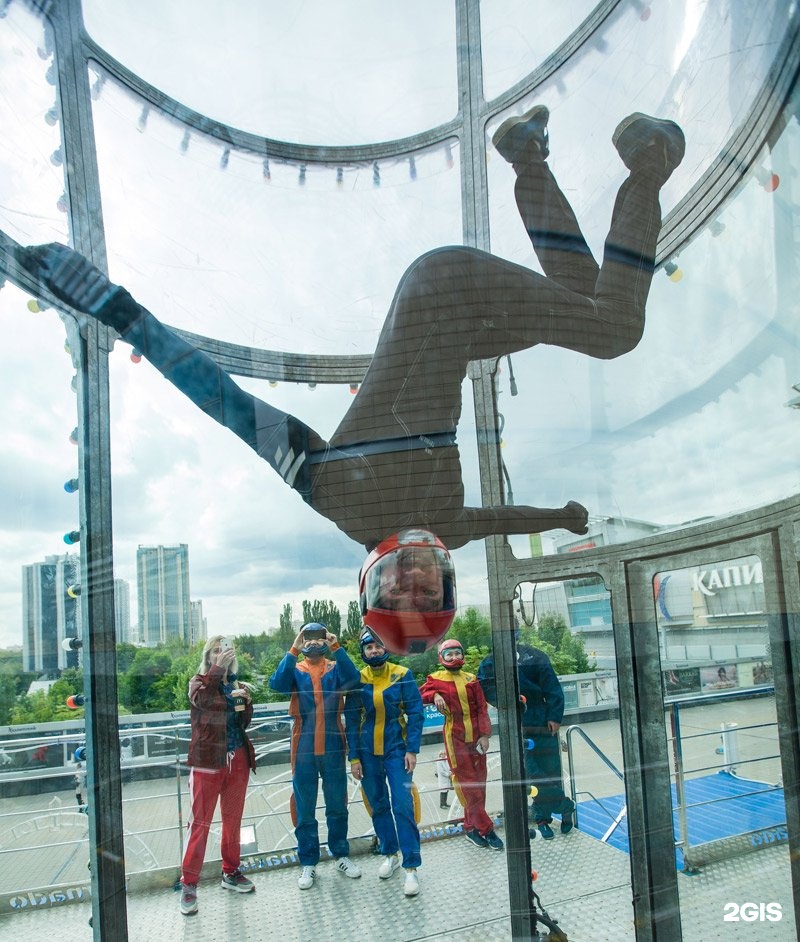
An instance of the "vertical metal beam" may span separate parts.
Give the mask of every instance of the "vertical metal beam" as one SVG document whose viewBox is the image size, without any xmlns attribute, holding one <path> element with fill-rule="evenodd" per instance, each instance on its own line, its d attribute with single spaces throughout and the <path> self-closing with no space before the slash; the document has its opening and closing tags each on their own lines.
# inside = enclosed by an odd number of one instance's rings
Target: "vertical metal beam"
<svg viewBox="0 0 800 942">
<path fill-rule="evenodd" d="M 789 848 L 789 857 L 794 901 L 800 900 L 800 679 L 800 574 L 797 569 L 800 556 L 800 523 L 795 521 L 781 525 L 774 537 L 775 589 L 771 588 L 774 581 L 765 574 L 766 605 L 771 657 L 774 675 L 776 713 Z M 800 939 L 800 906 L 795 902 L 794 911 L 796 938 Z M 767 558 L 762 558 L 762 563 L 767 563 Z"/>
<path fill-rule="evenodd" d="M 127 925 L 118 723 L 111 508 L 108 365 L 109 330 L 91 319 L 81 331 L 71 328 L 72 344 L 79 343 L 78 400 L 83 659 L 86 719 L 89 822 L 94 939 L 107 941 L 127 940 Z M 79 0 L 66 0 L 53 6 L 53 24 L 58 72 L 63 149 L 73 246 L 97 265 L 107 271 L 98 170 L 87 65 L 81 48 L 82 18 Z"/>
<path fill-rule="evenodd" d="M 519 694 L 512 603 L 504 594 L 505 579 L 503 574 L 506 542 L 505 537 L 495 536 L 485 540 L 498 706 L 505 831 L 512 939 L 525 940 L 532 938 L 534 925 L 530 907 L 531 854 L 528 833 L 527 792 L 518 711 Z M 489 220 L 484 123 L 486 107 L 483 91 L 479 0 L 456 0 L 459 103 L 462 122 L 462 229 L 465 244 L 484 249 L 489 248 Z M 501 468 L 495 380 L 496 361 L 481 361 L 470 365 L 477 432 L 482 501 L 484 505 L 502 505 L 505 501 Z"/>
<path fill-rule="evenodd" d="M 621 733 L 625 765 L 634 917 L 637 942 L 680 942 L 682 936 L 675 860 L 669 753 L 665 728 L 659 645 L 651 582 L 654 563 L 634 563 L 627 567 L 620 562 L 611 574 L 610 581 L 618 679 Z"/>
</svg>

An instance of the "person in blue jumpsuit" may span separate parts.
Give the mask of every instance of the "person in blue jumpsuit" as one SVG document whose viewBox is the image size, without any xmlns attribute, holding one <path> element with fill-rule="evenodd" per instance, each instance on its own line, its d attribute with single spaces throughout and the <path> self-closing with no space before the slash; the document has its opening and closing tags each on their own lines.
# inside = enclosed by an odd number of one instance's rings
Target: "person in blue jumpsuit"
<svg viewBox="0 0 800 942">
<path fill-rule="evenodd" d="M 552 827 L 553 814 L 561 814 L 560 831 L 565 834 L 573 829 L 574 802 L 564 794 L 560 746 L 558 733 L 564 714 L 564 697 L 561 685 L 548 656 L 534 647 L 517 644 L 517 663 L 520 695 L 525 698 L 525 709 L 521 716 L 522 736 L 534 742 L 534 748 L 525 752 L 526 777 L 538 790 L 530 809 L 530 814 L 543 838 L 549 840 L 555 836 Z M 480 664 L 477 676 L 487 700 L 494 705 L 498 704 L 493 656 L 489 654 Z"/>
<path fill-rule="evenodd" d="M 298 846 L 298 858 L 302 868 L 298 883 L 301 890 L 313 887 L 320 855 L 320 845 L 316 813 L 319 779 L 322 783 L 330 853 L 335 857 L 337 870 L 350 878 L 361 877 L 360 868 L 349 859 L 346 757 L 346 741 L 343 723 L 344 693 L 358 686 L 359 672 L 335 636 L 320 624 L 312 623 L 302 628 L 270 679 L 270 688 L 291 697 L 289 711 L 294 720 L 291 745 L 291 761 L 293 776 L 292 814 Z M 329 652 L 334 659 L 325 658 Z"/>
<path fill-rule="evenodd" d="M 346 708 L 348 741 L 353 777 L 361 782 L 384 859 L 378 870 L 379 879 L 388 879 L 401 865 L 398 854 L 402 852 L 402 866 L 405 870 L 404 894 L 410 897 L 419 894 L 417 868 L 421 865 L 420 838 L 415 817 L 412 777 L 420 747 L 424 716 L 424 709 L 420 693 L 411 671 L 406 667 L 388 662 L 389 652 L 368 627 L 360 635 L 361 655 L 367 666 L 362 670 L 360 692 L 348 694 Z"/>
</svg>

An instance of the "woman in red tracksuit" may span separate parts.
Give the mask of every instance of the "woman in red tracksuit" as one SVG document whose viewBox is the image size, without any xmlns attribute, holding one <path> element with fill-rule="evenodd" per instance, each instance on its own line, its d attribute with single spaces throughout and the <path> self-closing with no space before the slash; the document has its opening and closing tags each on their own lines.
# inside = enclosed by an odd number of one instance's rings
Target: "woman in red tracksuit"
<svg viewBox="0 0 800 942">
<path fill-rule="evenodd" d="M 255 751 L 245 729 L 252 720 L 253 707 L 249 692 L 237 683 L 236 672 L 238 668 L 235 649 L 225 644 L 222 636 L 216 635 L 206 641 L 198 673 L 189 682 L 189 696 L 191 707 L 191 738 L 187 762 L 191 767 L 189 785 L 191 808 L 185 843 L 181 879 L 181 911 L 187 915 L 197 912 L 197 884 L 203 864 L 210 825 L 219 800 L 222 823 L 221 843 L 222 869 L 222 887 L 241 893 L 253 891 L 254 885 L 240 871 L 240 828 L 250 770 L 255 770 Z"/>
<path fill-rule="evenodd" d="M 476 846 L 502 850 L 504 843 L 495 832 L 492 820 L 485 810 L 487 767 L 486 758 L 491 732 L 487 703 L 475 675 L 462 670 L 464 663 L 464 648 L 458 640 L 450 639 L 439 645 L 439 661 L 445 669 L 428 676 L 420 691 L 424 704 L 433 703 L 445 717 L 444 742 L 447 757 L 453 776 L 453 786 L 464 809 L 464 835 Z"/>
</svg>

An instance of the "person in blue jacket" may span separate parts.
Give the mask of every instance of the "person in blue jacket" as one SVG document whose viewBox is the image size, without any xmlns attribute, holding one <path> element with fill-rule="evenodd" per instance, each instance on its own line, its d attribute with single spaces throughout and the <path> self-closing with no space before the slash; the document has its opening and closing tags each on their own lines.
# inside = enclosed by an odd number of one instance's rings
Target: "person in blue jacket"
<svg viewBox="0 0 800 942">
<path fill-rule="evenodd" d="M 561 814 L 560 832 L 567 835 L 573 828 L 574 802 L 564 794 L 559 732 L 564 712 L 564 695 L 559 681 L 548 656 L 534 647 L 517 644 L 517 663 L 520 695 L 525 698 L 525 708 L 521 717 L 522 735 L 534 742 L 534 749 L 524 751 L 527 780 L 538 789 L 530 809 L 530 814 L 543 838 L 549 840 L 555 836 L 552 827 L 553 814 Z M 477 676 L 487 700 L 494 705 L 498 705 L 493 657 L 489 655 L 480 664 Z"/>
<path fill-rule="evenodd" d="M 368 627 L 362 631 L 359 641 L 362 658 L 366 665 L 361 672 L 361 690 L 347 696 L 347 731 L 353 778 L 361 781 L 383 857 L 378 873 L 379 879 L 389 879 L 401 865 L 400 852 L 405 873 L 404 894 L 410 897 L 419 894 L 417 868 L 421 865 L 420 838 L 415 816 L 412 777 L 421 743 L 424 709 L 420 692 L 409 668 L 388 661 L 389 652 Z"/>
<path fill-rule="evenodd" d="M 321 778 L 325 807 L 329 850 L 336 860 L 336 869 L 351 879 L 361 877 L 361 869 L 349 859 L 346 757 L 346 741 L 343 722 L 344 693 L 358 686 L 360 673 L 336 638 L 323 624 L 311 623 L 303 627 L 270 679 L 271 689 L 291 696 L 289 711 L 294 720 L 291 744 L 291 763 L 293 775 L 293 791 L 291 809 L 298 846 L 298 858 L 302 868 L 298 883 L 301 890 L 313 887 L 320 855 L 320 846 L 316 808 L 319 782 Z M 334 659 L 325 658 L 329 652 Z"/>
</svg>

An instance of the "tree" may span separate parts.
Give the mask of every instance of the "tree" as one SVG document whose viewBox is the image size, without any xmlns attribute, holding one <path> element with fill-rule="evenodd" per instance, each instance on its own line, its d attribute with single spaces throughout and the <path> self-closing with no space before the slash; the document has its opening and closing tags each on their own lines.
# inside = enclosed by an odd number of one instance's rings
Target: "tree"
<svg viewBox="0 0 800 942">
<path fill-rule="evenodd" d="M 570 633 L 565 618 L 559 613 L 548 612 L 539 616 L 537 626 L 538 635 L 541 640 L 556 649 L 560 647 L 564 635 Z"/>
<path fill-rule="evenodd" d="M 348 608 L 346 622 L 346 628 L 342 633 L 342 637 L 345 641 L 359 638 L 363 626 L 363 621 L 360 607 L 358 602 L 351 600 L 348 604 Z"/>
<path fill-rule="evenodd" d="M 573 635 L 569 630 L 563 616 L 557 613 L 543 613 L 538 620 L 538 627 L 524 627 L 520 633 L 520 642 L 537 648 L 547 654 L 551 661 L 555 673 L 560 676 L 579 673 L 588 673 L 596 670 L 596 662 L 590 662 L 585 650 L 585 643 L 581 635 Z"/>
<path fill-rule="evenodd" d="M 22 650 L 12 650 L 0 649 L 0 725 L 10 724 L 18 697 L 27 691 L 31 683 L 37 677 L 36 673 L 23 671 L 23 659 Z M 21 722 L 28 722 L 27 718 Z"/>
<path fill-rule="evenodd" d="M 307 599 L 302 602 L 304 623 L 317 622 L 326 626 L 330 632 L 338 636 L 341 634 L 341 615 L 337 606 L 331 601 L 323 601 L 315 600 L 311 604 Z"/>
<path fill-rule="evenodd" d="M 163 683 L 159 683 L 170 671 L 172 664 L 172 656 L 163 648 L 138 648 L 128 671 L 119 677 L 119 701 L 133 713 L 159 712 L 152 704 L 163 704 L 164 700 Z M 166 711 L 172 710 L 171 705 Z"/>
<path fill-rule="evenodd" d="M 281 649 L 285 652 L 290 647 L 296 635 L 296 632 L 293 626 L 293 621 L 292 606 L 287 603 L 284 607 L 279 619 L 279 627 L 276 635 L 276 639 Z"/>
<path fill-rule="evenodd" d="M 470 647 L 485 647 L 490 648 L 492 644 L 492 630 L 491 623 L 488 617 L 478 613 L 475 608 L 471 607 L 454 619 L 453 624 L 447 634 L 445 639 L 456 639 L 461 642 L 465 651 Z"/>
</svg>

